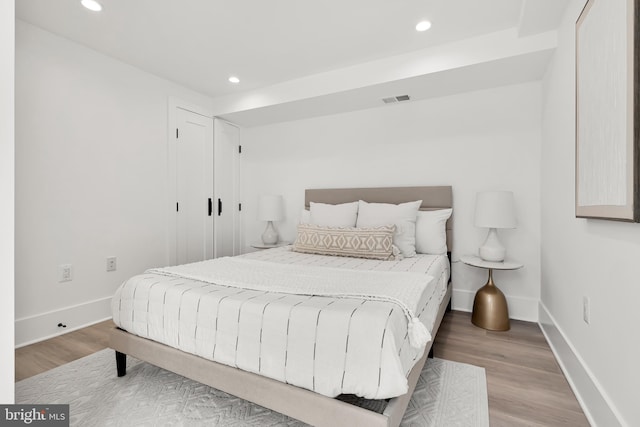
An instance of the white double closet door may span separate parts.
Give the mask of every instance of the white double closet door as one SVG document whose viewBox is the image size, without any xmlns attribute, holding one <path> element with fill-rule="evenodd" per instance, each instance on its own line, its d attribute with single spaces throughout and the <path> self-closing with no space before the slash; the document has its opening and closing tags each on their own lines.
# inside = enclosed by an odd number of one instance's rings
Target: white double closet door
<svg viewBox="0 0 640 427">
<path fill-rule="evenodd" d="M 181 264 L 200 261 L 220 256 L 235 255 L 239 253 L 239 182 L 238 177 L 239 131 L 237 127 L 226 122 L 176 107 L 174 112 L 176 127 L 174 150 L 170 150 L 170 161 L 175 163 L 175 246 L 175 264 Z"/>
<path fill-rule="evenodd" d="M 214 119 L 214 210 L 214 257 L 239 255 L 241 251 L 240 242 L 241 218 L 239 166 L 240 154 L 240 139 L 238 127 L 219 119 Z"/>
</svg>

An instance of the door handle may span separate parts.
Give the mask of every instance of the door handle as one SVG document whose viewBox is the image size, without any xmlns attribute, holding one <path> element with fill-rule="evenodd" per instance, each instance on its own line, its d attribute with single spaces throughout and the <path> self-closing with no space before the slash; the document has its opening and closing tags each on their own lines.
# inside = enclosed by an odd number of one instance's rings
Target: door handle
<svg viewBox="0 0 640 427">
<path fill-rule="evenodd" d="M 220 198 L 218 198 L 218 216 L 221 216 L 222 210 L 222 202 Z"/>
<path fill-rule="evenodd" d="M 208 216 L 212 216 L 212 212 L 213 208 L 212 203 L 212 198 L 208 198 Z"/>
</svg>

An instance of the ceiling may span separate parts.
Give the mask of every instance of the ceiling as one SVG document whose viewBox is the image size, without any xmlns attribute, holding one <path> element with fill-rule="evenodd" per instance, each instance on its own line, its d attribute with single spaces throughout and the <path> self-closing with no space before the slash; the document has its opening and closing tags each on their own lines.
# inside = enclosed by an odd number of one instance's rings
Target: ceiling
<svg viewBox="0 0 640 427">
<path fill-rule="evenodd" d="M 299 79 L 408 54 L 430 55 L 428 49 L 511 29 L 525 37 L 555 29 L 568 0 L 324 0 L 320 1 L 298 0 L 98 0 L 104 8 L 100 13 L 92 12 L 82 7 L 79 0 L 16 0 L 17 18 L 149 72 L 214 98 L 230 99 L 255 94 L 262 88 L 274 87 Z M 427 19 L 433 23 L 432 28 L 424 33 L 415 31 L 416 22 Z M 240 77 L 239 85 L 228 81 L 230 75 Z M 244 110 L 227 108 L 223 113 L 238 113 Z M 331 111 L 331 107 L 323 100 L 324 109 Z M 352 93 L 342 88 L 341 94 Z M 548 61 L 548 54 L 540 61 Z M 255 106 L 248 109 L 259 111 Z"/>
</svg>

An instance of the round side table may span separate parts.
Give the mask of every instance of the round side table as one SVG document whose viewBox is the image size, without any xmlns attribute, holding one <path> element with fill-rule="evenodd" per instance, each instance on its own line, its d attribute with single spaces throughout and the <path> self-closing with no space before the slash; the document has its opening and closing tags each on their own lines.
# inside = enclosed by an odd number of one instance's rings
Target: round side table
<svg viewBox="0 0 640 427">
<path fill-rule="evenodd" d="M 280 247 L 285 246 L 290 244 L 290 242 L 282 241 L 277 242 L 279 243 L 273 244 L 265 244 L 260 241 L 259 241 L 252 243 L 250 246 L 256 249 L 267 249 Z"/>
<path fill-rule="evenodd" d="M 510 325 L 507 302 L 505 297 L 501 290 L 497 287 L 493 281 L 493 270 L 514 270 L 522 268 L 523 264 L 515 262 L 493 262 L 485 261 L 476 256 L 463 256 L 459 259 L 464 263 L 471 266 L 488 270 L 488 280 L 486 284 L 477 291 L 474 300 L 472 316 L 472 323 L 477 326 L 488 330 L 499 331 L 505 331 L 510 329 Z"/>
</svg>

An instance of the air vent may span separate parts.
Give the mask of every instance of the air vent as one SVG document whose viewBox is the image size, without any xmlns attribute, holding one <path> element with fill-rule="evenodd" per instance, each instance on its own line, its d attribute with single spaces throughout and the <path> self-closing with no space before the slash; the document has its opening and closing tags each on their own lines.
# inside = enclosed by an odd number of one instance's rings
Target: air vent
<svg viewBox="0 0 640 427">
<path fill-rule="evenodd" d="M 401 96 L 397 96 L 384 98 L 381 100 L 386 104 L 388 104 L 398 102 L 409 101 L 411 96 L 407 95 L 399 95 Z"/>
</svg>

